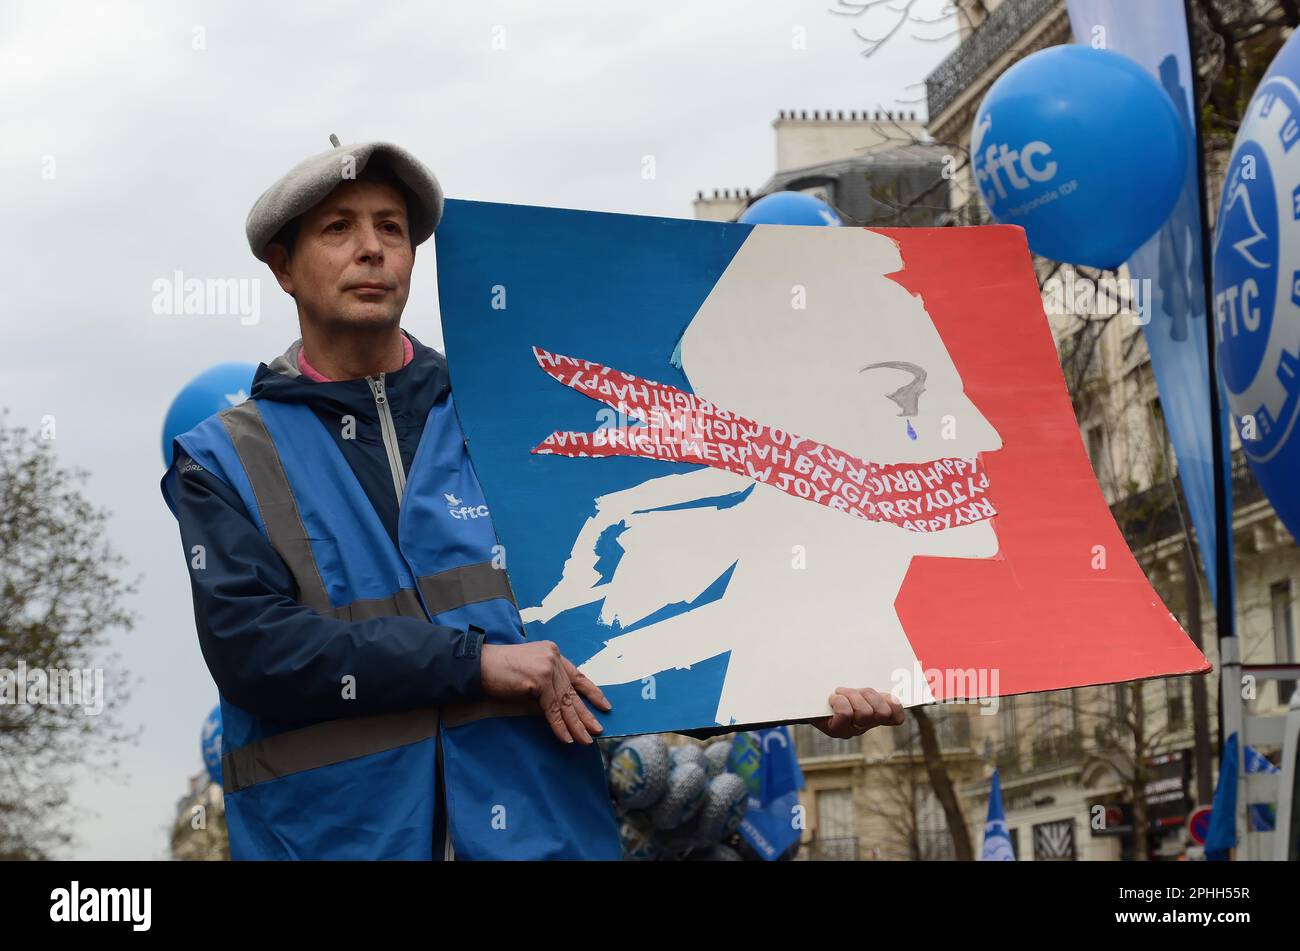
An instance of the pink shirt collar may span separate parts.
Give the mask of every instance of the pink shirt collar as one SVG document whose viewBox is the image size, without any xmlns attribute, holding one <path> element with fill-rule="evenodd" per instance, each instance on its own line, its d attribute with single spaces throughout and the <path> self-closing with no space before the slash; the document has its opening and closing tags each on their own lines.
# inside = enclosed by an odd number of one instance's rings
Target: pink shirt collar
<svg viewBox="0 0 1300 951">
<path fill-rule="evenodd" d="M 301 373 L 309 379 L 315 382 L 334 382 L 329 378 L 323 375 L 308 362 L 305 350 L 300 348 L 298 355 L 298 367 Z M 403 350 L 404 348 L 403 368 L 410 363 L 413 358 L 413 347 L 408 337 L 402 333 Z"/>
</svg>

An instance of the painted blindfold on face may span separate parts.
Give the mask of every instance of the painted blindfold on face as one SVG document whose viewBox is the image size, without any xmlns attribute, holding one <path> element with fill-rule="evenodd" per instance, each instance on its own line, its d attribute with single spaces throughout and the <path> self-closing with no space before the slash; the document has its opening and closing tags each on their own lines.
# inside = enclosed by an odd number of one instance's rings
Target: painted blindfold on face
<svg viewBox="0 0 1300 951">
<path fill-rule="evenodd" d="M 609 427 L 590 433 L 556 431 L 531 450 L 535 453 L 581 457 L 636 456 L 711 466 L 745 476 L 799 498 L 869 521 L 886 522 L 914 532 L 933 532 L 989 519 L 998 513 L 986 495 L 990 479 L 976 458 L 943 458 L 925 463 L 878 464 L 739 415 L 676 388 L 618 371 L 597 363 L 532 348 L 540 368 L 557 381 L 618 411 L 622 417 L 640 420 L 645 425 Z"/>
</svg>

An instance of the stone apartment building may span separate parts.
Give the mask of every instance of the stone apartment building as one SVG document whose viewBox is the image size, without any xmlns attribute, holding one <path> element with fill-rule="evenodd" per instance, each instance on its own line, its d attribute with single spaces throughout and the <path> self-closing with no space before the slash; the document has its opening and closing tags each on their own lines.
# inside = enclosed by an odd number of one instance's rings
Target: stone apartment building
<svg viewBox="0 0 1300 951">
<path fill-rule="evenodd" d="M 187 792 L 178 799 L 171 828 L 170 851 L 173 861 L 208 861 L 229 859 L 229 844 L 225 821 L 224 802 L 221 786 L 211 781 L 205 768 L 190 777 Z"/>
</svg>

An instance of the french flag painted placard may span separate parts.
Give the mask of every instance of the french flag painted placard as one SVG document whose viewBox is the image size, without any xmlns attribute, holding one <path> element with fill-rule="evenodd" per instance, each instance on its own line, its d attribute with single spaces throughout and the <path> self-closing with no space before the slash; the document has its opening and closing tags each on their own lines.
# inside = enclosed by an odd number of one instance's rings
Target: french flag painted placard
<svg viewBox="0 0 1300 951">
<path fill-rule="evenodd" d="M 528 637 L 551 640 L 611 698 L 605 735 L 795 721 L 829 714 L 827 696 L 839 686 L 874 687 L 913 705 L 1204 672 L 1209 666 L 1150 587 L 1111 517 L 1083 449 L 1020 228 L 870 229 L 717 223 L 450 200 L 436 236 L 440 306 L 454 398 Z"/>
</svg>

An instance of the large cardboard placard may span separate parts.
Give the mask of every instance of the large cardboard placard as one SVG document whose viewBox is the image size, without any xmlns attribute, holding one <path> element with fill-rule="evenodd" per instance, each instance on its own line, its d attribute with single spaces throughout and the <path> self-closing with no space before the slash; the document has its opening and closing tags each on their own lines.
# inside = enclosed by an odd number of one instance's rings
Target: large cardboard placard
<svg viewBox="0 0 1300 951">
<path fill-rule="evenodd" d="M 436 235 L 440 305 L 455 401 L 528 637 L 551 640 L 613 700 L 606 735 L 796 720 L 827 714 L 827 695 L 838 686 L 869 686 L 899 694 L 905 704 L 1014 694 L 1204 671 L 1209 667 L 1148 584 L 1114 522 L 1084 452 L 1020 228 L 882 229 L 754 226 L 451 200 Z"/>
</svg>

